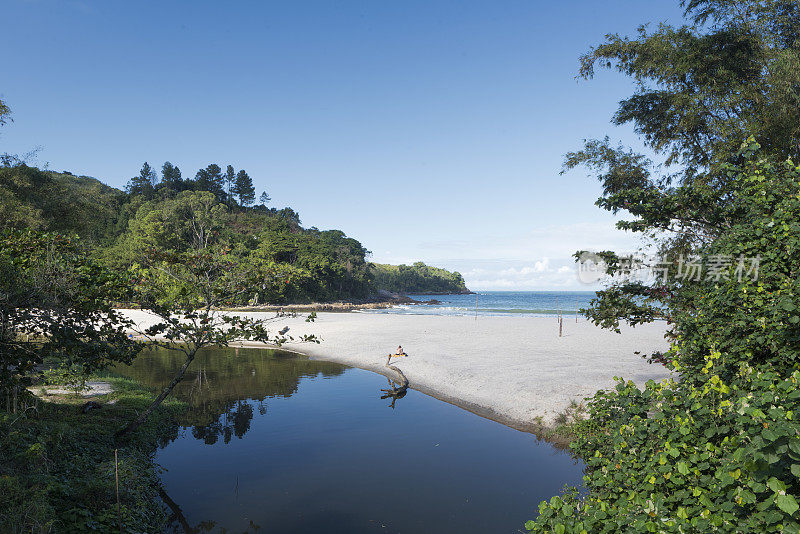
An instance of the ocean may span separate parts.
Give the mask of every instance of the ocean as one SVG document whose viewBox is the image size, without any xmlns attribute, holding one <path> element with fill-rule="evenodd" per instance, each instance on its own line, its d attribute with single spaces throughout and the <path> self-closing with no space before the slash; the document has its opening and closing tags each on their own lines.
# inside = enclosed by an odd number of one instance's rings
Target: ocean
<svg viewBox="0 0 800 534">
<path fill-rule="evenodd" d="M 412 299 L 424 301 L 436 299 L 442 304 L 426 305 L 398 305 L 388 309 L 360 310 L 364 313 L 373 313 L 468 316 L 475 315 L 477 302 L 477 314 L 501 316 L 507 315 L 520 316 L 556 316 L 559 305 L 564 316 L 574 316 L 577 309 L 587 307 L 590 301 L 596 294 L 592 291 L 567 292 L 557 291 L 480 291 L 475 294 L 461 295 L 409 295 Z"/>
</svg>

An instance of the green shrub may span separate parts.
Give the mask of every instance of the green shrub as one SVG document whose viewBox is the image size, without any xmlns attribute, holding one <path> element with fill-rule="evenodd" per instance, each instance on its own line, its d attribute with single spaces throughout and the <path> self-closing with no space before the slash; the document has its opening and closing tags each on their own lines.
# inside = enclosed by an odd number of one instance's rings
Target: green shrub
<svg viewBox="0 0 800 534">
<path fill-rule="evenodd" d="M 800 351 L 800 281 L 800 169 L 789 161 L 775 165 L 755 158 L 760 147 L 751 140 L 737 156 L 744 162 L 740 166 L 723 165 L 718 168 L 728 185 L 727 227 L 700 251 L 704 256 L 759 257 L 759 276 L 735 276 L 735 261 L 720 277 L 688 281 L 674 286 L 681 296 L 669 304 L 676 339 L 664 359 L 680 381 L 647 385 L 643 390 L 621 381 L 614 392 L 600 392 L 589 402 L 589 423 L 577 423 L 573 450 L 586 461 L 586 496 L 570 493 L 540 505 L 540 516 L 526 525 L 529 530 L 563 532 L 614 532 L 620 530 L 652 532 L 745 531 L 800 532 L 797 500 L 800 496 L 800 426 L 795 419 L 800 407 L 798 355 Z"/>
<path fill-rule="evenodd" d="M 91 388 L 86 384 L 87 377 L 79 367 L 74 365 L 60 365 L 60 366 L 42 371 L 42 379 L 44 384 L 54 386 L 62 386 L 73 390 L 76 396 L 81 392 Z"/>
<path fill-rule="evenodd" d="M 10 533 L 33 532 L 31 533 L 47 532 L 51 530 L 54 520 L 54 511 L 47 501 L 46 492 L 41 485 L 29 485 L 18 477 L 14 476 L 0 475 L 0 496 L 2 496 L 2 505 L 0 505 L 0 531 Z"/>
<path fill-rule="evenodd" d="M 174 420 L 186 406 L 170 400 L 126 443 L 115 443 L 113 433 L 149 404 L 152 393 L 129 381 L 112 379 L 117 391 L 113 396 L 117 402 L 85 414 L 79 409 L 83 400 L 70 398 L 57 402 L 40 402 L 37 409 L 15 414 L 0 411 L 0 533 L 118 531 L 116 497 L 114 451 L 118 451 L 119 486 L 123 527 L 126 532 L 162 532 L 166 518 L 164 507 L 158 495 L 159 479 L 152 458 L 158 444 L 173 437 L 177 430 Z"/>
<path fill-rule="evenodd" d="M 649 382 L 643 390 L 620 380 L 614 392 L 599 393 L 589 404 L 590 420 L 596 431 L 581 433 L 571 447 L 585 459 L 587 496 L 581 498 L 575 490 L 540 504 L 538 519 L 525 525 L 533 532 L 686 532 L 719 531 L 800 532 L 800 422 L 796 419 L 800 411 L 800 369 L 785 377 L 767 367 L 755 368 L 743 363 L 734 380 L 725 384 L 717 372 L 725 369 L 719 352 L 705 356 L 705 383 Z"/>
</svg>

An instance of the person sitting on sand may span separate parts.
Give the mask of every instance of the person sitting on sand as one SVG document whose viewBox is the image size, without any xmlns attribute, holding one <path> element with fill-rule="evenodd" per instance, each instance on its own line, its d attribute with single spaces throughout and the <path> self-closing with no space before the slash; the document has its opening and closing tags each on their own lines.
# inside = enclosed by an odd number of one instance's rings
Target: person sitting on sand
<svg viewBox="0 0 800 534">
<path fill-rule="evenodd" d="M 398 347 L 397 351 L 393 354 L 388 354 L 387 365 L 391 360 L 391 358 L 394 357 L 407 356 L 407 354 L 403 351 L 402 346 L 398 346 Z"/>
</svg>

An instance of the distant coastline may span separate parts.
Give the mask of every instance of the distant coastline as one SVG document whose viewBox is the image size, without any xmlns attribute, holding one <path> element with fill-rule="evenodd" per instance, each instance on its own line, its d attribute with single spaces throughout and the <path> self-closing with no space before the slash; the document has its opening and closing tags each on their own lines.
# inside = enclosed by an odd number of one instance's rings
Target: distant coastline
<svg viewBox="0 0 800 534">
<path fill-rule="evenodd" d="M 406 295 L 395 295 L 391 297 L 373 301 L 356 301 L 322 302 L 295 304 L 276 304 L 232 307 L 222 309 L 226 311 L 244 311 L 298 313 L 315 312 L 347 312 L 359 310 L 380 309 L 386 309 L 401 305 L 431 305 L 440 304 L 438 300 L 432 299 L 427 301 L 414 299 Z M 415 294 L 415 296 L 434 296 L 438 294 Z M 451 293 L 441 293 L 440 295 L 446 295 Z"/>
<path fill-rule="evenodd" d="M 426 296 L 459 295 L 463 295 L 476 294 L 476 292 L 472 291 L 466 288 L 459 291 L 435 291 L 413 292 L 413 291 L 405 293 L 406 296 L 410 295 L 421 296 Z"/>
</svg>

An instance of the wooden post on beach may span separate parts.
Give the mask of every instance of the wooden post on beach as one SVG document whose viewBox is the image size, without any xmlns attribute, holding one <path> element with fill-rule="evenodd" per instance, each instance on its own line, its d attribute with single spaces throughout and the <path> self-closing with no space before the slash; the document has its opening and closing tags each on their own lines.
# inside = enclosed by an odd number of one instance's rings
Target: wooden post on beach
<svg viewBox="0 0 800 534">
<path fill-rule="evenodd" d="M 556 306 L 557 318 L 557 322 L 560 322 L 560 316 L 559 309 L 560 311 L 559 303 L 559 299 L 560 298 L 556 297 Z"/>
<path fill-rule="evenodd" d="M 563 315 L 561 306 L 559 305 L 558 309 L 558 313 L 559 333 L 559 337 L 562 337 L 563 321 Z"/>
<path fill-rule="evenodd" d="M 478 295 L 476 292 L 476 296 L 475 313 L 475 319 L 477 322 L 478 314 Z"/>
</svg>

